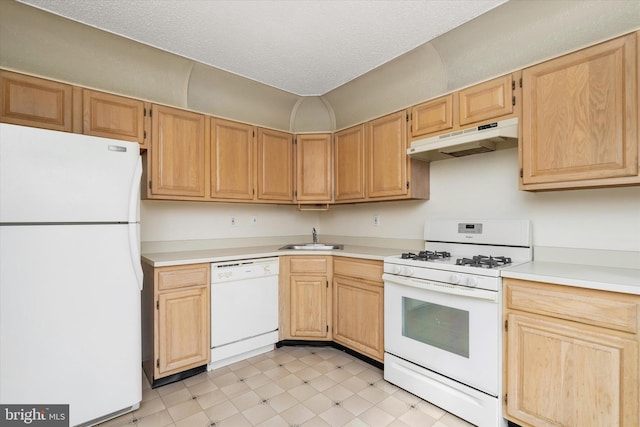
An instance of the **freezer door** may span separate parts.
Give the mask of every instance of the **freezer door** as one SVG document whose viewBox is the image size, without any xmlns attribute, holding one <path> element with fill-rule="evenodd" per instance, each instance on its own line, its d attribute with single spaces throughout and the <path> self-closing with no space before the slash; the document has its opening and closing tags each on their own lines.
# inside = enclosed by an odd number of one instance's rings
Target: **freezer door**
<svg viewBox="0 0 640 427">
<path fill-rule="evenodd" d="M 130 224 L 110 224 L 106 225 L 66 225 L 0 226 L 0 402 L 4 404 L 70 404 L 70 425 L 76 425 L 138 404 L 141 400 L 141 337 L 140 292 L 129 249 Z"/>
<path fill-rule="evenodd" d="M 0 223 L 136 222 L 138 218 L 140 179 L 142 170 L 138 144 L 134 143 L 7 124 L 2 123 L 0 127 Z"/>
</svg>

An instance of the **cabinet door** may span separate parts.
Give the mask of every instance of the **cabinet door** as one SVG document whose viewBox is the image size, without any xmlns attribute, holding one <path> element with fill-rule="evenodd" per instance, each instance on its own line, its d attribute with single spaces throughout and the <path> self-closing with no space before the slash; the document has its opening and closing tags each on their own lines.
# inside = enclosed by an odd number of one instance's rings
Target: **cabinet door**
<svg viewBox="0 0 640 427">
<path fill-rule="evenodd" d="M 162 106 L 153 105 L 152 123 L 153 127 L 150 153 L 151 157 L 151 195 L 204 198 L 206 194 L 206 177 L 207 163 L 205 153 L 205 119 L 204 115 Z"/>
<path fill-rule="evenodd" d="M 145 110 L 143 101 L 90 90 L 83 89 L 83 134 L 136 142 L 144 145 L 144 120 Z"/>
<path fill-rule="evenodd" d="M 335 201 L 360 200 L 365 199 L 365 150 L 364 125 L 359 125 L 339 132 L 334 135 L 334 175 Z"/>
<path fill-rule="evenodd" d="M 453 93 L 412 107 L 411 112 L 411 135 L 415 137 L 453 128 Z"/>
<path fill-rule="evenodd" d="M 327 293 L 328 285 L 326 276 L 308 276 L 290 276 L 290 332 L 292 337 L 309 337 L 324 338 L 328 337 L 327 306 Z"/>
<path fill-rule="evenodd" d="M 73 123 L 72 115 L 73 93 L 73 87 L 69 85 L 6 71 L 0 71 L 0 120 L 5 123 L 42 128 L 53 130 L 71 132 Z"/>
<path fill-rule="evenodd" d="M 600 185 L 633 182 L 638 182 L 638 115 L 637 92 L 636 33 L 604 43 L 523 70 L 523 104 L 521 150 L 522 183 L 524 189 L 566 188 L 582 186 L 597 186 L 600 179 Z"/>
<path fill-rule="evenodd" d="M 368 193 L 369 198 L 392 196 L 405 196 L 408 192 L 407 165 L 407 145 L 406 128 L 407 114 L 404 110 L 380 118 L 367 123 Z"/>
<path fill-rule="evenodd" d="M 188 288 L 181 290 L 159 294 L 158 307 L 158 334 L 156 354 L 158 358 L 156 362 L 156 378 L 158 378 L 206 364 L 209 360 L 210 350 L 209 342 L 210 336 L 209 295 L 209 288 L 205 286 Z"/>
<path fill-rule="evenodd" d="M 508 318 L 507 385 L 507 414 L 513 419 L 537 426 L 638 426 L 638 343 L 619 334 L 614 334 L 605 329 L 583 326 L 577 323 L 522 315 L 511 313 Z"/>
<path fill-rule="evenodd" d="M 211 123 L 211 198 L 252 200 L 254 196 L 254 142 L 255 128 L 250 125 L 220 119 L 212 118 Z"/>
<path fill-rule="evenodd" d="M 262 200 L 285 201 L 293 202 L 293 138 L 291 134 L 266 129 L 258 128 L 258 199 Z"/>
<path fill-rule="evenodd" d="M 478 84 L 458 92 L 459 108 L 459 121 L 461 126 L 502 116 L 513 112 L 512 91 L 513 80 L 511 75 L 502 77 Z"/>
<path fill-rule="evenodd" d="M 360 281 L 336 275 L 333 282 L 334 287 L 333 304 L 333 332 L 334 340 L 361 353 L 380 361 L 384 360 L 383 325 L 383 309 L 384 305 L 383 290 L 383 284 Z"/>
<path fill-rule="evenodd" d="M 332 198 L 332 147 L 331 134 L 318 134 L 312 135 L 296 135 L 296 200 L 302 202 L 329 202 Z"/>
</svg>

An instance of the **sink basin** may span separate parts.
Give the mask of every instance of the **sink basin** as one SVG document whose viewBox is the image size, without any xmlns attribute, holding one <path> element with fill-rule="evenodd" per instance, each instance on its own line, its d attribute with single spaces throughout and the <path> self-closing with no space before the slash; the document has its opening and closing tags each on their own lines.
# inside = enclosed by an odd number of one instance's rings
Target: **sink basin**
<svg viewBox="0 0 640 427">
<path fill-rule="evenodd" d="M 340 244 L 307 243 L 305 244 L 292 244 L 283 246 L 278 250 L 342 250 L 344 247 L 344 245 Z"/>
</svg>

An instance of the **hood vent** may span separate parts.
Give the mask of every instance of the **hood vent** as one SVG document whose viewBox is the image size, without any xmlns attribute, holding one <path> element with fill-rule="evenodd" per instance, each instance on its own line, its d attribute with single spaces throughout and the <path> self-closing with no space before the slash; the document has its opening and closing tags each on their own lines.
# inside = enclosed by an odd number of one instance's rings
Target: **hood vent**
<svg viewBox="0 0 640 427">
<path fill-rule="evenodd" d="M 497 149 L 514 147 L 517 143 L 518 131 L 518 118 L 513 118 L 491 123 L 419 140 L 413 141 L 406 153 L 412 158 L 428 161 L 465 156 L 493 151 Z"/>
</svg>

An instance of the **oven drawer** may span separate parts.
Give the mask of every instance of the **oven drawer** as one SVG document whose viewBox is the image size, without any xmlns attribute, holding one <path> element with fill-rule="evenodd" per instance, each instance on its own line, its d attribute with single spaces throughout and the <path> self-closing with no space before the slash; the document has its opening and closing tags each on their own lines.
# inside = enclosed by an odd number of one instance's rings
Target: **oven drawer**
<svg viewBox="0 0 640 427">
<path fill-rule="evenodd" d="M 534 313 L 625 332 L 637 333 L 639 304 L 627 295 L 588 289 L 549 284 L 505 278 L 503 283 L 505 287 L 505 304 L 508 309 Z"/>
</svg>

